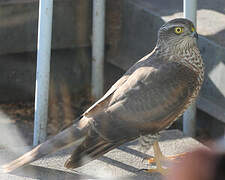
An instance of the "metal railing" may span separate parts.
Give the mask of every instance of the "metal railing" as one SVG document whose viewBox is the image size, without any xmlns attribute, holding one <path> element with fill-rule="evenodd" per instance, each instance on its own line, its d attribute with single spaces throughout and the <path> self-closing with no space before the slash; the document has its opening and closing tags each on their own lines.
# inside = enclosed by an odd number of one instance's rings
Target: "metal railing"
<svg viewBox="0 0 225 180">
<path fill-rule="evenodd" d="M 48 115 L 48 102 L 49 86 L 50 66 L 51 46 L 52 26 L 53 4 L 53 0 L 39 0 L 39 14 L 38 35 L 37 58 L 36 82 L 35 103 L 35 114 L 34 133 L 33 144 L 34 146 L 42 142 L 46 139 L 46 131 Z"/>
<path fill-rule="evenodd" d="M 183 116 L 183 130 L 184 134 L 189 136 L 194 137 L 195 136 L 196 128 L 196 102 L 193 102 L 186 111 Z M 197 8 L 197 0 L 184 0 L 183 3 L 183 5 L 184 17 L 190 20 L 194 23 L 194 24 L 196 28 L 196 24 Z"/>
</svg>

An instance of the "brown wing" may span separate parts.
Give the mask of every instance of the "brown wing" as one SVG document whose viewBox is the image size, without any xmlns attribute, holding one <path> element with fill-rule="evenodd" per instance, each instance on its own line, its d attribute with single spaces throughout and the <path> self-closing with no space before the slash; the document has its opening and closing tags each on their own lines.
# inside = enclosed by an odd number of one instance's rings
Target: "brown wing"
<svg viewBox="0 0 225 180">
<path fill-rule="evenodd" d="M 142 66 L 136 69 L 123 84 L 113 94 L 109 102 L 109 106 L 106 110 L 99 113 L 94 116 L 93 127 L 99 134 L 110 142 L 137 137 L 141 134 L 155 133 L 167 127 L 170 123 L 174 121 L 179 114 L 183 112 L 185 107 L 193 93 L 197 84 L 197 74 L 193 71 L 185 66 L 174 62 L 160 65 L 161 66 Z"/>
<path fill-rule="evenodd" d="M 148 59 L 154 53 L 154 49 L 153 51 L 145 56 L 136 63 L 130 68 L 127 71 L 111 88 L 107 91 L 105 95 L 101 98 L 89 108 L 85 111 L 83 115 L 88 116 L 92 116 L 100 111 L 102 111 L 103 108 L 107 106 L 110 100 L 112 94 L 120 87 L 126 82 L 129 77 L 136 69 L 145 64 L 144 60 Z"/>
<path fill-rule="evenodd" d="M 105 95 L 96 102 L 89 108 L 85 111 L 83 115 L 87 116 L 91 116 L 99 111 L 102 111 L 102 109 L 109 101 L 109 99 L 111 96 L 118 88 L 119 87 L 128 79 L 129 75 L 126 75 L 126 74 L 120 78 L 106 93 Z"/>
</svg>

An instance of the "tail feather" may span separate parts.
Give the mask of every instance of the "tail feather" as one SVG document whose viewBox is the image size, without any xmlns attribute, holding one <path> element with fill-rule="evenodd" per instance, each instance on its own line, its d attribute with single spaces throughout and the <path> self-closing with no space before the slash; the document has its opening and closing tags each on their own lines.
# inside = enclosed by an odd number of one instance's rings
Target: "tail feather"
<svg viewBox="0 0 225 180">
<path fill-rule="evenodd" d="M 96 136 L 88 137 L 84 140 L 82 144 L 80 144 L 78 148 L 75 149 L 75 150 L 69 159 L 66 161 L 64 167 L 72 169 L 77 168 L 99 157 L 113 149 L 124 143 L 124 141 L 120 141 L 115 143 L 113 142 L 109 142 L 105 140 L 96 134 Z"/>
<path fill-rule="evenodd" d="M 96 149 L 92 151 L 87 151 L 81 152 L 76 150 L 76 152 L 66 161 L 64 166 L 67 168 L 72 169 L 77 168 L 84 165 L 85 164 L 95 159 L 96 159 L 102 155 L 113 149 L 119 145 L 116 144 L 107 143 L 102 145 Z"/>
<path fill-rule="evenodd" d="M 48 154 L 50 154 L 66 147 L 81 143 L 81 142 L 86 134 L 88 129 L 88 125 L 82 128 L 80 128 L 76 125 L 72 125 L 72 126 L 66 129 L 60 133 L 43 143 L 37 146 L 30 151 L 26 153 L 22 156 L 6 165 L 2 166 L 2 171 L 6 173 L 14 170 L 25 165 L 34 161 Z"/>
</svg>

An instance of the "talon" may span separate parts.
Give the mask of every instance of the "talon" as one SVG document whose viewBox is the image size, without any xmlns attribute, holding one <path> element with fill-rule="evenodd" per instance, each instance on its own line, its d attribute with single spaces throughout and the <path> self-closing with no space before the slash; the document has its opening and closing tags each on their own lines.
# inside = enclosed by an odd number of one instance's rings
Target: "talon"
<svg viewBox="0 0 225 180">
<path fill-rule="evenodd" d="M 155 158 L 149 158 L 148 161 L 149 164 L 155 163 L 155 161 L 156 163 Z"/>
<path fill-rule="evenodd" d="M 137 172 L 146 171 L 149 169 L 138 169 Z"/>
<path fill-rule="evenodd" d="M 188 154 L 186 153 L 183 153 L 179 154 L 166 157 L 168 160 L 178 160 L 183 158 Z"/>
<path fill-rule="evenodd" d="M 187 153 L 181 153 L 183 154 L 179 154 L 170 156 L 163 156 L 165 155 L 160 156 L 160 161 L 166 161 L 179 160 L 185 157 Z M 147 160 L 148 164 L 151 164 L 156 163 L 156 159 L 153 157 L 148 159 Z M 144 161 L 143 159 L 142 163 Z"/>
<path fill-rule="evenodd" d="M 147 173 L 159 173 L 163 175 L 166 175 L 167 173 L 167 169 L 161 167 L 161 168 L 147 169 L 139 169 L 138 172 L 143 171 Z"/>
<path fill-rule="evenodd" d="M 151 173 L 159 173 L 165 176 L 166 174 L 167 176 L 168 170 L 168 169 L 160 167 L 160 168 L 151 169 L 147 169 L 146 172 Z"/>
<path fill-rule="evenodd" d="M 147 165 L 152 164 L 155 162 L 154 157 L 150 157 L 152 158 L 144 158 L 142 159 L 142 163 Z"/>
</svg>

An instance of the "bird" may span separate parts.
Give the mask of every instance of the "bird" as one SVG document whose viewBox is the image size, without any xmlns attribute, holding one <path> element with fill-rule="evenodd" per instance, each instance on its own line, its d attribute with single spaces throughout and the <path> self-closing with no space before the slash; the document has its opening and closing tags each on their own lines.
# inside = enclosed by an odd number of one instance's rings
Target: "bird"
<svg viewBox="0 0 225 180">
<path fill-rule="evenodd" d="M 75 148 L 70 157 L 65 163 L 65 167 L 71 169 L 77 168 L 93 160 L 98 158 L 111 150 L 127 142 L 132 141 L 141 137 L 147 137 L 148 141 L 153 147 L 155 155 L 157 168 L 157 172 L 163 173 L 164 169 L 160 163 L 160 158 L 163 158 L 158 142 L 158 133 L 163 130 L 169 127 L 177 118 L 181 116 L 191 103 L 195 100 L 198 95 L 204 79 L 204 64 L 199 50 L 197 44 L 198 35 L 194 26 L 190 20 L 183 18 L 177 18 L 167 22 L 161 26 L 158 32 L 158 37 L 155 48 L 148 54 L 131 66 L 121 78 L 96 102 L 74 121 L 72 125 L 53 137 L 34 148 L 17 159 L 7 164 L 2 166 L 3 172 L 10 172 L 18 168 L 34 161 L 48 154 L 52 153 L 70 146 L 74 146 Z"/>
</svg>

